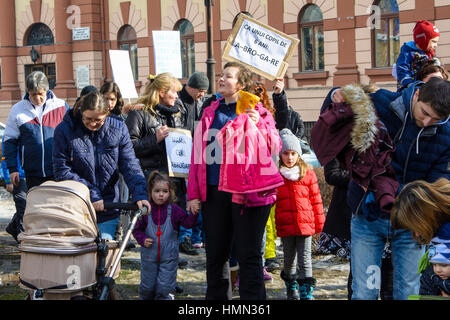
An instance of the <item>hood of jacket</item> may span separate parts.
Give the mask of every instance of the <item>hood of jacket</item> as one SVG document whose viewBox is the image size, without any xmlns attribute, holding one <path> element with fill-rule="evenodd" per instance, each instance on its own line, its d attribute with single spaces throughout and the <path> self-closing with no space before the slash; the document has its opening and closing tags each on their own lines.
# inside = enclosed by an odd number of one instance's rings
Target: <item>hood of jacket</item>
<svg viewBox="0 0 450 320">
<path fill-rule="evenodd" d="M 351 138 L 350 142 L 353 149 L 361 153 L 367 150 L 370 146 L 374 144 L 376 135 L 377 135 L 378 131 L 376 124 L 378 120 L 372 101 L 359 85 L 350 84 L 342 88 L 342 93 L 345 101 L 352 109 L 354 117 L 354 122 L 350 136 Z"/>
<path fill-rule="evenodd" d="M 405 42 L 404 45 L 410 49 L 414 51 L 418 51 L 422 52 L 424 50 L 422 50 L 415 45 L 417 44 L 413 41 L 408 41 L 410 42 Z"/>
</svg>

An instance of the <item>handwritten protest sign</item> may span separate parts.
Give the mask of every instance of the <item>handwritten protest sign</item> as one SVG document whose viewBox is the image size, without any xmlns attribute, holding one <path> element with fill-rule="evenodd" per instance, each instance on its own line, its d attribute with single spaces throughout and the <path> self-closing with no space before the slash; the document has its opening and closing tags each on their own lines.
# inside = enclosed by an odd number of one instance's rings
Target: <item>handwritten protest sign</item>
<svg viewBox="0 0 450 320">
<path fill-rule="evenodd" d="M 288 62 L 300 40 L 294 38 L 256 20 L 244 14 L 240 14 L 234 27 L 225 45 L 222 58 L 229 61 L 237 61 L 246 65 L 254 72 L 270 80 L 284 76 L 288 66 Z"/>
<path fill-rule="evenodd" d="M 167 157 L 168 164 L 169 176 L 176 177 L 187 178 L 188 176 L 191 158 L 192 146 L 192 139 L 191 132 L 187 130 L 175 128 L 169 128 L 169 134 L 165 141 Z"/>
<path fill-rule="evenodd" d="M 155 68 L 156 74 L 167 72 L 171 73 L 174 77 L 178 78 L 182 78 L 181 50 L 180 37 L 180 31 L 152 31 L 153 42 L 154 48 L 155 64 Z"/>
<path fill-rule="evenodd" d="M 128 50 L 109 50 L 110 59 L 114 82 L 116 82 L 121 92 L 123 98 L 127 98 L 129 99 L 134 98 L 138 98 L 138 96 L 135 85 L 134 77 L 132 72 L 129 54 Z"/>
</svg>

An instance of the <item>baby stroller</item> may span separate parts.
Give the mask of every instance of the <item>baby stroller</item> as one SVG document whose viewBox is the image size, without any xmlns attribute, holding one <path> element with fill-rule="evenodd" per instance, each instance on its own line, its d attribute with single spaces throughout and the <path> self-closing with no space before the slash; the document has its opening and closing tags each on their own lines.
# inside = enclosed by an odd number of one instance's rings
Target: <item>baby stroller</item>
<svg viewBox="0 0 450 320">
<path fill-rule="evenodd" d="M 134 214 L 130 227 L 122 242 L 102 239 L 97 225 L 95 211 L 90 201 L 89 189 L 83 184 L 76 181 L 64 181 L 58 182 L 48 181 L 28 191 L 26 208 L 23 220 L 25 231 L 18 235 L 20 243 L 19 248 L 21 252 L 20 273 L 20 287 L 28 291 L 27 299 L 44 300 L 81 300 L 88 299 L 103 300 L 110 299 L 114 300 L 120 298 L 114 284 L 114 280 L 118 277 L 120 269 L 120 260 L 137 220 L 146 212 L 146 208 L 139 210 L 136 204 L 120 203 L 105 203 L 105 209 L 114 209 L 133 210 Z"/>
</svg>

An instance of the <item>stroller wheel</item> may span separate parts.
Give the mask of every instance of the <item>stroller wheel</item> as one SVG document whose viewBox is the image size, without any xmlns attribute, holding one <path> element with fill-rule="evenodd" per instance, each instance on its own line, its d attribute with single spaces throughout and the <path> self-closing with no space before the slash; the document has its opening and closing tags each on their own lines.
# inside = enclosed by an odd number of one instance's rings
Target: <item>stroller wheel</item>
<svg viewBox="0 0 450 320">
<path fill-rule="evenodd" d="M 112 287 L 109 293 L 108 301 L 109 300 L 122 300 L 118 290 L 116 286 Z"/>
<path fill-rule="evenodd" d="M 70 301 L 71 300 L 91 300 L 90 298 L 84 295 L 79 295 L 71 297 Z"/>
</svg>

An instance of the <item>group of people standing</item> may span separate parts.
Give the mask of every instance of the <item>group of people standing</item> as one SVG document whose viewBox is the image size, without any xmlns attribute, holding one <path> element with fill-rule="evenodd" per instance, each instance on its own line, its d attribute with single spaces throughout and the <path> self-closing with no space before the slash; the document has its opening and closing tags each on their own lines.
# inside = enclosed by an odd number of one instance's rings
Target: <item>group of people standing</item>
<svg viewBox="0 0 450 320">
<path fill-rule="evenodd" d="M 168 72 L 151 76 L 136 104 L 125 106 L 117 84 L 105 83 L 99 91 L 91 86 L 84 89 L 72 108 L 52 94 L 44 73 L 34 72 L 26 78 L 27 93 L 21 101 L 12 107 L 6 126 L 3 151 L 14 190 L 25 179 L 28 189 L 50 180 L 76 180 L 88 186 L 102 238 L 114 240 L 119 224 L 119 210 L 105 210 L 104 202 L 128 201 L 150 208 L 150 213 L 138 222 L 132 233 L 141 248 L 141 281 L 138 292 L 141 299 L 172 299 L 175 292 L 179 253 L 179 230 L 192 230 L 201 216 L 206 253 L 207 299 L 232 299 L 230 259 L 235 258 L 239 267 L 239 294 L 241 299 L 266 300 L 264 280 L 264 238 L 271 220 L 282 243 L 284 264 L 281 273 L 288 299 L 311 299 L 316 282 L 313 276 L 311 258 L 311 237 L 326 230 L 320 242 L 335 253 L 344 251 L 351 262 L 350 299 L 377 299 L 380 285 L 368 285 L 373 274 L 367 272 L 374 266 L 380 268 L 385 245 L 390 242 L 387 284 L 394 299 L 404 299 L 419 292 L 418 266 L 426 247 L 415 240 L 425 236 L 419 222 L 410 225 L 407 221 L 412 211 L 399 215 L 404 209 L 400 202 L 410 200 L 409 194 L 419 187 L 417 181 L 439 182 L 444 186 L 431 184 L 447 196 L 436 200 L 445 204 L 428 210 L 429 202 L 424 201 L 424 212 L 439 212 L 439 218 L 427 232 L 427 241 L 437 234 L 436 244 L 429 249 L 430 262 L 439 265 L 431 271 L 425 268 L 433 277 L 432 284 L 444 289 L 435 292 L 449 295 L 445 263 L 450 265 L 448 231 L 444 224 L 449 223 L 448 188 L 450 149 L 450 87 L 445 74 L 431 58 L 413 75 L 414 81 L 399 81 L 402 85 L 398 92 L 357 85 L 333 89 L 324 101 L 319 118 L 311 134 L 312 144 L 329 183 L 337 186 L 326 218 L 315 171 L 303 160 L 302 121 L 287 100 L 283 79 L 275 79 L 271 106 L 263 83 L 254 81 L 254 76 L 248 68 L 237 62 L 226 63 L 218 80 L 216 93 L 206 99 L 209 82 L 204 74 L 195 72 L 184 86 Z M 169 177 L 165 139 L 169 136 L 170 128 L 188 129 L 193 136 L 192 156 L 187 179 Z M 240 113 L 235 109 L 243 91 L 257 95 L 261 101 Z M 16 237 L 20 230 L 20 212 L 9 232 Z M 25 175 L 19 175 L 19 164 Z"/>
</svg>

